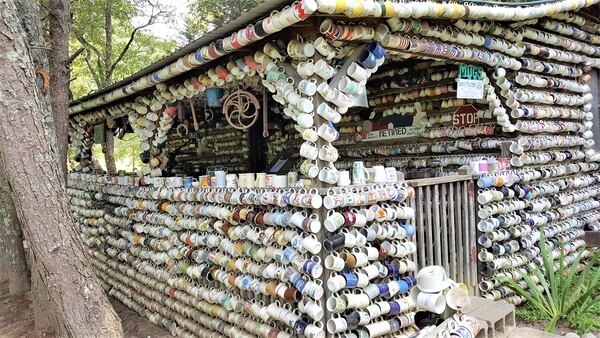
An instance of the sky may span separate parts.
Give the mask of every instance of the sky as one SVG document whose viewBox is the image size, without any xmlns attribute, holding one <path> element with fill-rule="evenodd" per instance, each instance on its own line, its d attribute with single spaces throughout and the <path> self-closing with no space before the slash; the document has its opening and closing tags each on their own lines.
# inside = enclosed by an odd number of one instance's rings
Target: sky
<svg viewBox="0 0 600 338">
<path fill-rule="evenodd" d="M 169 21 L 157 23 L 145 29 L 149 33 L 161 38 L 173 40 L 176 39 L 178 30 L 183 29 L 183 22 L 182 18 L 187 11 L 187 5 L 190 0 L 156 0 L 156 2 L 163 5 L 172 7 L 174 12 Z M 147 20 L 143 18 L 133 18 L 134 25 L 137 20 Z"/>
</svg>

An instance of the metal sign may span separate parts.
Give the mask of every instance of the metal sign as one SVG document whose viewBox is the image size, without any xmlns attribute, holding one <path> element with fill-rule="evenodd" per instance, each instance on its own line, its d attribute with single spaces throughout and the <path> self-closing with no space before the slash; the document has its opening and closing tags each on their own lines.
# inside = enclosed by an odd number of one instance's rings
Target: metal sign
<svg viewBox="0 0 600 338">
<path fill-rule="evenodd" d="M 457 108 L 453 115 L 453 127 L 466 127 L 478 124 L 477 108 L 472 105 L 464 105 L 458 108 Z"/>
<path fill-rule="evenodd" d="M 399 127 L 391 129 L 385 129 L 373 131 L 369 132 L 366 137 L 363 141 L 385 140 L 392 139 L 408 138 L 417 137 L 421 137 L 423 132 L 424 128 L 408 126 L 409 127 Z"/>
</svg>

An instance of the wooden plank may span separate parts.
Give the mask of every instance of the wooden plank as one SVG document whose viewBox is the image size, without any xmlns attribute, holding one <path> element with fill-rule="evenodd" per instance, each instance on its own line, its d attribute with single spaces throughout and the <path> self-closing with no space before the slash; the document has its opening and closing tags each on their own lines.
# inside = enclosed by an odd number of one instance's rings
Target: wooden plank
<svg viewBox="0 0 600 338">
<path fill-rule="evenodd" d="M 440 207 L 441 215 L 441 221 L 440 225 L 441 229 L 441 242 L 442 260 L 442 264 L 446 270 L 448 274 L 450 274 L 449 257 L 452 253 L 448 248 L 448 205 L 447 201 L 448 199 L 448 195 L 447 186 L 450 184 L 442 184 L 440 198 L 441 196 L 441 209 Z M 453 278 L 455 276 L 449 275 Z"/>
<path fill-rule="evenodd" d="M 433 223 L 431 209 L 432 211 L 432 200 L 431 187 L 426 185 L 425 190 L 425 196 L 424 205 L 426 217 L 425 216 L 426 226 L 426 261 L 427 265 L 433 265 L 434 263 L 433 243 L 433 239 L 432 232 L 433 230 L 432 221 Z"/>
<path fill-rule="evenodd" d="M 464 282 L 469 283 L 471 280 L 471 270 L 469 257 L 470 255 L 470 247 L 469 226 L 470 214 L 468 198 L 467 181 L 459 183 L 461 184 L 461 193 L 463 201 L 463 210 L 464 210 L 462 227 L 463 231 L 462 242 L 464 248 L 463 257 L 462 255 L 463 260 L 464 278 L 465 276 Z"/>
<path fill-rule="evenodd" d="M 448 225 L 449 249 L 450 271 L 450 275 L 457 279 L 458 275 L 457 270 L 456 240 L 455 217 L 455 188 L 455 183 L 449 183 L 448 186 Z"/>
<path fill-rule="evenodd" d="M 457 272 L 461 282 L 465 280 L 464 277 L 464 271 L 463 252 L 464 244 L 462 238 L 462 230 L 464 221 L 463 214 L 464 216 L 462 193 L 462 187 L 460 183 L 455 184 L 456 189 L 455 193 L 456 199 L 457 204 L 455 209 L 456 211 L 455 220 L 456 218 L 456 241 L 457 251 L 458 255 L 456 259 L 457 265 Z"/>
<path fill-rule="evenodd" d="M 433 222 L 433 237 L 434 241 L 433 245 L 434 253 L 434 265 L 442 265 L 442 255 L 441 240 L 440 217 L 440 204 L 439 187 L 439 183 L 433 186 Z"/>
<path fill-rule="evenodd" d="M 416 220 L 415 225 L 417 229 L 417 255 L 420 267 L 426 267 L 425 256 L 426 255 L 425 248 L 425 232 L 424 228 L 425 226 L 424 222 L 423 197 L 423 187 L 417 187 L 415 193 L 415 208 Z"/>
<path fill-rule="evenodd" d="M 471 180 L 473 179 L 472 175 L 455 175 L 451 176 L 448 176 L 428 178 L 409 180 L 407 181 L 409 185 L 413 187 L 426 186 L 445 183 L 449 183 L 463 181 Z"/>
</svg>

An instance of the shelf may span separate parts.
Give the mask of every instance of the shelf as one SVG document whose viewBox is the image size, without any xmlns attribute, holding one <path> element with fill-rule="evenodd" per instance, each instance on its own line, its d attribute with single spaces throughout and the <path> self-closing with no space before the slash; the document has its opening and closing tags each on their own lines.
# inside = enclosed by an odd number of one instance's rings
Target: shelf
<svg viewBox="0 0 600 338">
<path fill-rule="evenodd" d="M 456 99 L 456 93 L 448 93 L 437 96 L 420 98 L 419 99 L 403 101 L 390 103 L 387 103 L 383 105 L 378 105 L 371 108 L 376 111 L 383 110 L 389 108 L 393 108 L 394 106 L 403 105 L 413 104 L 419 102 L 427 102 L 443 100 L 448 99 Z"/>
<path fill-rule="evenodd" d="M 456 78 L 449 78 L 444 80 L 435 82 L 428 82 L 424 84 L 419 85 L 410 87 L 392 88 L 382 89 L 370 89 L 378 92 L 371 97 L 376 97 L 394 94 L 407 93 L 415 90 L 419 90 L 427 88 L 432 88 L 440 86 L 452 84 L 456 83 Z M 369 90 L 366 91 L 369 92 Z"/>
</svg>

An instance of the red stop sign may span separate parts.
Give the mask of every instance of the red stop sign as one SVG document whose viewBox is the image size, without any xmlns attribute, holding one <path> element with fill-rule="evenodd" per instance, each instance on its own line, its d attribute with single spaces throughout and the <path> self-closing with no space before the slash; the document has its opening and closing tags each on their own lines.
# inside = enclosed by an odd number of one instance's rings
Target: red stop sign
<svg viewBox="0 0 600 338">
<path fill-rule="evenodd" d="M 468 105 L 464 105 L 457 108 L 453 115 L 453 127 L 466 127 L 478 124 L 477 108 L 469 103 Z"/>
</svg>

